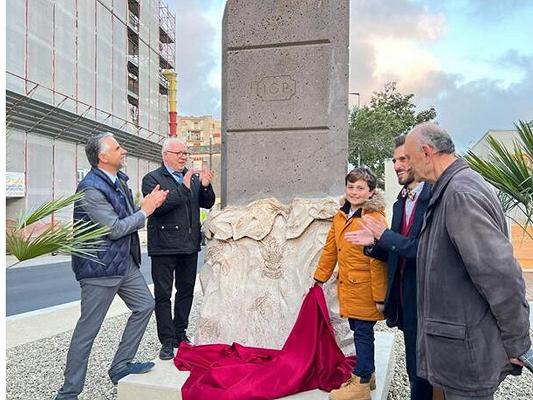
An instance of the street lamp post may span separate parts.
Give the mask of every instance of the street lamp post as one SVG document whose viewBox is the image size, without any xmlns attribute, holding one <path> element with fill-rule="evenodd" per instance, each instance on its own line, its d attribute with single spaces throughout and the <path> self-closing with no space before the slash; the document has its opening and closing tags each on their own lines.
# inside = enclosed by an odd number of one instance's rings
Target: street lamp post
<svg viewBox="0 0 533 400">
<path fill-rule="evenodd" d="M 209 169 L 212 170 L 212 147 L 213 135 L 210 135 L 209 138 Z"/>
<path fill-rule="evenodd" d="M 357 96 L 358 101 L 357 108 L 359 111 L 360 109 L 360 93 L 358 92 L 350 92 L 347 94 Z M 361 158 L 360 153 L 358 153 L 357 160 L 358 168 L 361 164 Z"/>
</svg>

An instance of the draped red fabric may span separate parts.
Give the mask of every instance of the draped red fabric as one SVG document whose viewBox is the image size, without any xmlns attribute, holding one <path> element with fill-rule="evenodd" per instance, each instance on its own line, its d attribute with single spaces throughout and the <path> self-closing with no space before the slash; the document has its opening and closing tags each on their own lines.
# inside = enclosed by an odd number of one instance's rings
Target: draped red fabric
<svg viewBox="0 0 533 400">
<path fill-rule="evenodd" d="M 310 289 L 303 302 L 297 319 L 290 334 L 281 350 L 264 349 L 244 346 L 234 343 L 230 345 L 219 344 L 192 346 L 182 342 L 173 361 L 179 370 L 190 370 L 191 374 L 182 388 L 182 396 L 184 400 L 262 400 L 273 399 L 304 391 L 318 388 L 327 391 L 337 388 L 349 378 L 355 362 L 355 357 L 345 357 L 336 342 L 322 288 L 316 285 Z"/>
</svg>

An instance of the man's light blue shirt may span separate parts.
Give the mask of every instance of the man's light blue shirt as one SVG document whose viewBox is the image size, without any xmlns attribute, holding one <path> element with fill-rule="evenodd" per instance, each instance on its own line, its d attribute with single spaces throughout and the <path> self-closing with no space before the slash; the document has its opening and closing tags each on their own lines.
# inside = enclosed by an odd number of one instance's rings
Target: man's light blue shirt
<svg viewBox="0 0 533 400">
<path fill-rule="evenodd" d="M 97 168 L 101 171 L 111 180 L 113 184 L 115 184 L 117 177 L 117 175 L 114 175 L 100 168 Z"/>
<path fill-rule="evenodd" d="M 178 178 L 174 173 L 175 172 L 180 172 L 183 176 L 183 171 L 179 171 L 175 170 L 168 166 L 169 165 L 164 164 L 164 165 L 167 170 L 178 184 L 182 184 L 181 183 Z"/>
</svg>

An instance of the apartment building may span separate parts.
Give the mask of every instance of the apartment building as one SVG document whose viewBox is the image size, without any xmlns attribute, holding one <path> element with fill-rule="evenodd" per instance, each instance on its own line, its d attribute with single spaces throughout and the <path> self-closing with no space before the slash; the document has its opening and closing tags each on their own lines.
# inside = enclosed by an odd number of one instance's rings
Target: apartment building
<svg viewBox="0 0 533 400">
<path fill-rule="evenodd" d="M 189 148 L 193 154 L 191 157 L 191 167 L 200 168 L 205 165 L 211 168 L 215 173 L 213 185 L 217 197 L 220 197 L 221 157 L 221 121 L 215 119 L 209 115 L 202 116 L 178 116 L 178 136 L 187 141 Z"/>
</svg>

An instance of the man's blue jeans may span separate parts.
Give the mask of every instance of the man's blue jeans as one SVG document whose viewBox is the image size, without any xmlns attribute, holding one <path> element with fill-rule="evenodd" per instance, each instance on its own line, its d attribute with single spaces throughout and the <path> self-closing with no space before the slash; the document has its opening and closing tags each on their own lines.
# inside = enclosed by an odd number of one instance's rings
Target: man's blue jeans
<svg viewBox="0 0 533 400">
<path fill-rule="evenodd" d="M 354 332 L 354 339 L 357 359 L 355 368 L 353 374 L 363 379 L 369 379 L 375 370 L 374 351 L 374 329 L 375 321 L 367 321 L 349 318 L 350 329 Z"/>
</svg>

